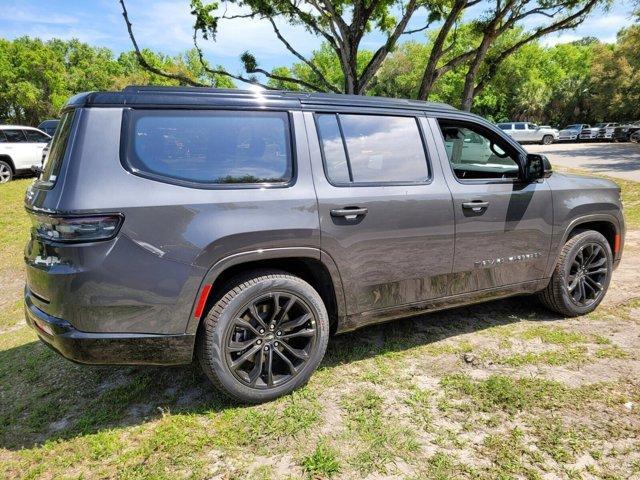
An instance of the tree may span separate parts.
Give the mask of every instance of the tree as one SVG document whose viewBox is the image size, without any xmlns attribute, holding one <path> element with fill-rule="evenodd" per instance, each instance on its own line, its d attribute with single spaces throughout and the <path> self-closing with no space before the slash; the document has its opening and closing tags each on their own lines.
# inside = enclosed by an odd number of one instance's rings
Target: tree
<svg viewBox="0 0 640 480">
<path fill-rule="evenodd" d="M 191 0 L 191 6 L 194 17 L 194 45 L 201 52 L 198 42 L 198 33 L 206 40 L 215 40 L 219 23 L 224 20 L 245 19 L 261 19 L 269 22 L 276 37 L 290 53 L 312 73 L 309 79 L 301 78 L 285 70 L 269 71 L 262 69 L 254 55 L 245 51 L 241 56 L 247 75 L 232 74 L 222 69 L 208 70 L 212 73 L 223 75 L 245 82 L 258 84 L 270 89 L 274 83 L 294 85 L 305 90 L 341 92 L 355 94 L 364 94 L 387 55 L 395 48 L 401 35 L 416 32 L 406 27 L 416 11 L 429 5 L 423 0 L 379 0 L 348 2 L 329 0 L 313 0 L 309 2 L 301 2 L 297 0 L 227 0 L 224 5 L 235 5 L 248 13 L 228 16 L 219 12 L 219 2 L 206 3 L 201 0 Z M 342 85 L 334 85 L 312 57 L 308 58 L 286 39 L 277 24 L 280 19 L 294 25 L 298 25 L 322 40 L 334 54 L 342 72 Z M 362 63 L 361 46 L 364 36 L 373 31 L 382 32 L 386 38 L 374 51 L 366 63 Z M 132 43 L 135 51 L 141 53 L 135 38 L 124 0 L 119 0 Z M 266 85 L 257 79 L 257 73 L 265 76 L 271 83 Z M 142 55 L 137 55 L 143 67 L 146 62 Z M 401 12 L 397 20 L 391 13 L 397 11 Z M 426 26 L 417 30 L 425 30 Z M 157 70 L 153 73 L 163 73 Z"/>
</svg>

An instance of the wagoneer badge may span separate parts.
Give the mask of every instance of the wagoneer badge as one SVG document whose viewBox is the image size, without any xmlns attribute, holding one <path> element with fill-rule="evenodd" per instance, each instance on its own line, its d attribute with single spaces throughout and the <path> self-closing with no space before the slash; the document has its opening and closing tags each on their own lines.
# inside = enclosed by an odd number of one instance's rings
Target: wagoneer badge
<svg viewBox="0 0 640 480">
<path fill-rule="evenodd" d="M 516 262 L 528 261 L 529 260 L 536 259 L 541 257 L 541 253 L 529 253 L 527 254 L 515 255 L 507 257 L 502 257 L 500 258 L 483 260 L 474 262 L 474 268 L 483 268 L 492 266 L 496 266 L 507 263 Z"/>
</svg>

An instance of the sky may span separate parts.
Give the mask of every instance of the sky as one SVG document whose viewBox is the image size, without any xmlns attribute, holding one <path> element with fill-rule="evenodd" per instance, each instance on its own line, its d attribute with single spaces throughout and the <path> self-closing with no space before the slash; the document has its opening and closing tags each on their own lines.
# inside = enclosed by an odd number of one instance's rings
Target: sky
<svg viewBox="0 0 640 480">
<path fill-rule="evenodd" d="M 108 47 L 116 54 L 132 49 L 118 0 L 0 0 L 0 37 L 11 39 L 26 35 L 43 39 L 58 38 L 67 39 L 76 38 L 92 45 Z M 213 64 L 220 64 L 232 72 L 241 72 L 240 54 L 247 50 L 255 55 L 261 67 L 268 69 L 281 65 L 289 65 L 295 60 L 274 35 L 270 24 L 266 21 L 243 19 L 227 21 L 221 24 L 216 42 L 206 41 L 201 42 L 206 57 Z M 167 54 L 177 54 L 192 47 L 192 18 L 189 12 L 189 0 L 127 0 L 126 4 L 140 48 L 147 48 Z M 614 42 L 617 31 L 633 22 L 630 16 L 631 6 L 628 0 L 614 0 L 613 6 L 607 11 L 596 11 L 578 28 L 545 37 L 543 42 L 549 45 L 571 41 L 587 36 L 593 36 L 605 42 Z M 320 45 L 320 40 L 300 28 L 280 23 L 279 28 L 292 45 L 304 54 L 308 54 Z M 371 34 L 364 38 L 363 47 L 373 49 L 380 45 L 382 35 Z M 415 17 L 408 28 L 414 28 L 424 24 L 425 13 Z M 527 27 L 534 27 L 538 24 L 534 20 Z M 412 37 L 419 40 L 424 32 Z M 542 17 L 538 22 L 548 21 Z M 482 4 L 473 8 L 482 9 Z"/>
</svg>

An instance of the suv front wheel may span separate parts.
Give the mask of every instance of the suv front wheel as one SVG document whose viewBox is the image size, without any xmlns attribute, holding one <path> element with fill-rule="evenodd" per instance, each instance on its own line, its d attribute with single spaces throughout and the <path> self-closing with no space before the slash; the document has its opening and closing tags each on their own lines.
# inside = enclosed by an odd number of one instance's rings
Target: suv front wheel
<svg viewBox="0 0 640 480">
<path fill-rule="evenodd" d="M 612 254 L 610 245 L 604 236 L 598 232 L 591 230 L 586 230 L 576 234 L 567 241 L 561 252 L 549 284 L 539 295 L 541 302 L 548 308 L 564 315 L 572 317 L 586 314 L 594 310 L 602 300 L 608 288 L 612 274 Z"/>
<path fill-rule="evenodd" d="M 225 292 L 211 309 L 205 319 L 199 334 L 197 355 L 200 365 L 215 387 L 234 399 L 248 403 L 258 403 L 268 401 L 288 393 L 306 383 L 321 361 L 325 353 L 329 335 L 329 321 L 327 311 L 318 292 L 304 280 L 281 271 L 259 271 L 231 282 L 224 288 Z"/>
</svg>

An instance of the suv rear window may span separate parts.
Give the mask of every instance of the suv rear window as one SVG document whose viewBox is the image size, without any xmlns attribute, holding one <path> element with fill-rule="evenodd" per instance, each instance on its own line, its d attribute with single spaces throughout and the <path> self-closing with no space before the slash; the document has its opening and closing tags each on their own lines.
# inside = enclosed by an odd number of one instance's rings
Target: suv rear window
<svg viewBox="0 0 640 480">
<path fill-rule="evenodd" d="M 354 184 L 425 183 L 429 177 L 429 170 L 421 135 L 416 118 L 393 116 L 346 114 L 317 114 L 316 120 L 321 142 L 327 177 L 329 181 L 335 184 Z"/>
<path fill-rule="evenodd" d="M 127 161 L 134 171 L 160 179 L 173 179 L 179 183 L 214 184 L 283 184 L 292 180 L 293 168 L 288 114 L 284 112 L 202 111 L 139 111 L 131 111 L 127 156 Z"/>
</svg>

